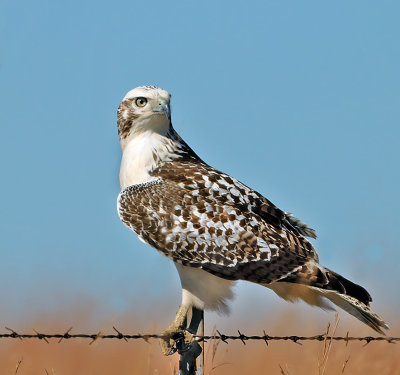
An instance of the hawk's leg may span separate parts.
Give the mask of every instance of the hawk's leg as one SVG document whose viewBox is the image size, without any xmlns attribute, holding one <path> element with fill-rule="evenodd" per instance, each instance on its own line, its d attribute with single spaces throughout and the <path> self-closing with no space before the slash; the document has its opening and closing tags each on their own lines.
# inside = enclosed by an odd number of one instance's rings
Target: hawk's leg
<svg viewBox="0 0 400 375">
<path fill-rule="evenodd" d="M 173 321 L 166 330 L 162 332 L 162 338 L 160 338 L 160 342 L 162 353 L 165 355 L 170 355 L 176 352 L 178 346 L 181 348 L 189 346 L 194 340 L 193 335 L 197 333 L 201 321 L 203 317 L 203 311 L 192 306 L 192 317 L 189 326 L 187 326 L 187 318 L 190 307 L 181 305 Z"/>
</svg>

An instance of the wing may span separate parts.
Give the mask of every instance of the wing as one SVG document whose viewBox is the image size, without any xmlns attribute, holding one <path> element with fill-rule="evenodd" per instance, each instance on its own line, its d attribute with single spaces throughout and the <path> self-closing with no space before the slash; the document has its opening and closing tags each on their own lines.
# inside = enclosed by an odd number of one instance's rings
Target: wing
<svg viewBox="0 0 400 375">
<path fill-rule="evenodd" d="M 306 225 L 293 219 L 259 194 L 231 177 L 216 170 L 201 162 L 175 161 L 167 163 L 152 173 L 154 180 L 146 184 L 130 186 L 121 192 L 118 202 L 118 209 L 121 220 L 143 240 L 176 262 L 186 266 L 199 267 L 218 276 L 229 279 L 241 279 L 261 283 L 268 283 L 281 279 L 299 268 L 311 259 L 316 259 L 316 254 L 312 246 L 302 235 L 306 230 L 311 231 Z"/>
<path fill-rule="evenodd" d="M 185 162 L 180 162 L 168 163 L 160 169 L 155 171 L 154 175 L 179 184 L 180 183 L 192 190 L 202 189 L 206 189 L 205 194 L 211 192 L 216 199 L 226 203 L 235 205 L 241 209 L 245 208 L 250 211 L 258 215 L 269 223 L 277 227 L 282 227 L 288 230 L 295 235 L 300 235 L 313 238 L 316 238 L 316 233 L 304 223 L 295 217 L 290 213 L 282 211 L 262 195 L 232 177 L 221 172 L 209 166 L 200 160 L 195 163 L 192 159 Z"/>
</svg>

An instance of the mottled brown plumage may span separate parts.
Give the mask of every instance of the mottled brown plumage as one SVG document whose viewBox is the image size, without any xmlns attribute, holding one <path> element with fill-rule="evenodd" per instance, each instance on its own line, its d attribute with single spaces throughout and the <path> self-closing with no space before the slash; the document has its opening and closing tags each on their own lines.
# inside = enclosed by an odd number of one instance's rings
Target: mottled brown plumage
<svg viewBox="0 0 400 375">
<path fill-rule="evenodd" d="M 236 280 L 240 279 L 260 283 L 269 283 L 283 277 L 316 256 L 312 246 L 288 220 L 286 214 L 256 192 L 231 177 L 212 168 L 198 159 L 183 156 L 179 159 L 163 164 L 150 173 L 157 179 L 141 185 L 128 187 L 121 193 L 119 201 L 119 211 L 122 221 L 139 235 L 142 239 L 174 261 L 186 266 L 201 268 L 217 276 Z"/>
</svg>

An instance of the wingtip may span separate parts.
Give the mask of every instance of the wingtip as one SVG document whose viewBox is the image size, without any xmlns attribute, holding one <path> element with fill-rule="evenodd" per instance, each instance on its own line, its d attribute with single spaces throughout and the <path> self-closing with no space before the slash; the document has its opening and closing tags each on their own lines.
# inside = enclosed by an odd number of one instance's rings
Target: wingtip
<svg viewBox="0 0 400 375">
<path fill-rule="evenodd" d="M 294 226 L 299 232 L 301 235 L 315 239 L 317 238 L 316 231 L 310 227 L 302 221 L 294 216 L 291 212 L 286 212 L 286 217 L 290 224 Z"/>
<path fill-rule="evenodd" d="M 310 228 L 308 228 L 308 237 L 315 239 L 317 239 L 317 235 L 315 230 Z"/>
</svg>

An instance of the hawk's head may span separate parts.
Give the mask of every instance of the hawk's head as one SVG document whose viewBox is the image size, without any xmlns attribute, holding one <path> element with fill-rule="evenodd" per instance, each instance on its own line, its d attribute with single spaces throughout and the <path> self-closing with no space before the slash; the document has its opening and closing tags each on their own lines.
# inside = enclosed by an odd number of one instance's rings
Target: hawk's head
<svg viewBox="0 0 400 375">
<path fill-rule="evenodd" d="M 123 99 L 118 109 L 118 133 L 121 141 L 125 139 L 130 135 L 136 133 L 140 133 L 148 130 L 162 133 L 166 133 L 170 126 L 170 94 L 166 91 L 160 88 L 153 86 L 140 86 L 128 92 Z"/>
</svg>

